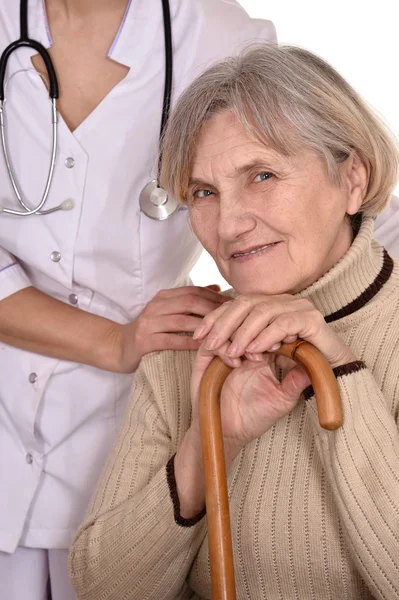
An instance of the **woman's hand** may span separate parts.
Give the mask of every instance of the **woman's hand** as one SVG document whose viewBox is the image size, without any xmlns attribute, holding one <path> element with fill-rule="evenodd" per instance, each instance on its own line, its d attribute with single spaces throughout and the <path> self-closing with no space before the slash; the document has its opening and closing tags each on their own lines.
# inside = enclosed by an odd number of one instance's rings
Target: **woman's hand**
<svg viewBox="0 0 399 600">
<path fill-rule="evenodd" d="M 262 353 L 275 350 L 284 342 L 293 342 L 299 337 L 311 343 L 321 351 L 333 367 L 356 360 L 350 349 L 325 321 L 322 315 L 308 300 L 296 298 L 287 294 L 275 296 L 242 296 L 225 304 L 206 316 L 194 334 L 194 339 L 203 341 L 206 349 L 221 356 L 226 363 L 232 366 L 239 366 L 235 359 L 244 356 L 251 360 L 262 360 Z"/>
<path fill-rule="evenodd" d="M 350 350 L 327 324 L 319 311 L 308 301 L 295 298 L 289 295 L 269 297 L 256 296 L 248 297 L 242 296 L 220 307 L 205 317 L 193 337 L 203 340 L 197 358 L 192 380 L 191 394 L 193 405 L 193 427 L 198 428 L 198 407 L 200 382 L 206 369 L 215 355 L 219 355 L 225 363 L 235 368 L 224 384 L 221 397 L 222 428 L 226 451 L 232 455 L 237 454 L 242 447 L 265 432 L 295 407 L 303 390 L 311 383 L 304 369 L 285 357 L 272 354 L 283 342 L 293 342 L 299 337 L 315 345 L 326 357 L 333 367 L 356 359 Z M 285 371 L 285 376 L 281 384 L 275 375 L 278 367 Z"/>
<path fill-rule="evenodd" d="M 310 379 L 303 368 L 288 360 L 273 354 L 265 354 L 260 362 L 245 360 L 230 373 L 223 386 L 221 397 L 221 416 L 223 436 L 226 456 L 232 461 L 241 449 L 252 440 L 261 436 L 281 418 L 291 412 L 296 405 L 302 392 L 310 383 Z M 202 346 L 198 353 L 192 379 L 191 389 L 193 406 L 193 415 L 192 428 L 199 430 L 199 392 L 201 380 L 207 368 L 214 357 L 214 353 L 207 350 Z M 281 366 L 281 360 L 285 361 L 285 365 L 289 370 L 281 383 L 276 376 L 277 367 Z"/>
<path fill-rule="evenodd" d="M 118 363 L 120 372 L 130 373 L 136 369 L 143 355 L 158 350 L 195 350 L 199 348 L 201 342 L 193 339 L 191 335 L 181 335 L 181 333 L 193 333 L 201 323 L 203 317 L 219 307 L 229 299 L 217 292 L 219 286 L 209 286 L 205 288 L 192 286 L 183 287 L 160 291 L 146 306 L 137 318 L 133 321 L 120 327 L 118 339 L 119 355 Z"/>
</svg>

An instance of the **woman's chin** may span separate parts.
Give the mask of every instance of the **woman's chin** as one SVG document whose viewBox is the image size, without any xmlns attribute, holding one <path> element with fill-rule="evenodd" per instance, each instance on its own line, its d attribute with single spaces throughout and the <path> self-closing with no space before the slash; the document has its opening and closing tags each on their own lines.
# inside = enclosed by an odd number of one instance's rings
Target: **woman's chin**
<svg viewBox="0 0 399 600">
<path fill-rule="evenodd" d="M 234 290 L 241 295 L 275 295 L 287 293 L 293 293 L 302 288 L 301 283 L 298 278 L 290 274 L 287 268 L 282 267 L 277 269 L 244 269 L 240 268 L 232 270 L 225 278 Z"/>
</svg>

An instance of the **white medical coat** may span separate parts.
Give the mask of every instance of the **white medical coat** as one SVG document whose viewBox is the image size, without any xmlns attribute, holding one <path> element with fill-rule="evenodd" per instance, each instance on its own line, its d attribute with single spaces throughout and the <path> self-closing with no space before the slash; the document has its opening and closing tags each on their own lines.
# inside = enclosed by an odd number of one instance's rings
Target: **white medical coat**
<svg viewBox="0 0 399 600">
<path fill-rule="evenodd" d="M 73 134 L 60 117 L 57 164 L 46 209 L 70 197 L 74 203 L 74 210 L 45 216 L 21 217 L 0 214 L 0 300 L 30 285 L 62 301 L 77 304 L 77 308 L 124 323 L 134 318 L 159 289 L 184 285 L 201 250 L 190 229 L 185 209 L 163 222 L 150 220 L 140 212 L 138 199 L 141 188 L 156 175 L 158 141 L 164 85 L 164 44 L 161 0 L 135 0 L 130 3 L 108 56 L 130 68 L 128 76 L 117 85 Z M 17 545 L 41 548 L 68 548 L 82 517 L 117 430 L 133 377 L 41 356 L 0 344 L 0 551 L 13 552 Z M 174 58 L 173 103 L 185 86 L 214 60 L 241 50 L 250 41 L 275 39 L 274 27 L 269 21 L 250 20 L 236 2 L 219 0 L 171 0 Z M 12 161 L 24 194 L 36 206 L 44 188 L 51 146 L 50 106 L 46 89 L 37 75 L 16 72 L 32 68 L 30 59 L 34 52 L 24 48 L 13 54 L 8 65 L 7 112 Z M 0 15 L 0 50 L 19 37 L 19 1 L 3 0 Z M 47 47 L 51 46 L 43 0 L 29 0 L 29 35 Z M 17 206 L 8 180 L 4 160 L 0 155 L 0 204 Z"/>
<path fill-rule="evenodd" d="M 58 152 L 55 174 L 46 209 L 71 197 L 75 208 L 46 216 L 16 217 L 0 213 L 0 299 L 31 285 L 59 300 L 78 304 L 78 308 L 124 324 L 135 317 L 160 289 L 187 284 L 189 273 L 201 250 L 190 229 L 186 210 L 181 210 L 166 221 L 152 221 L 139 210 L 139 194 L 144 185 L 156 176 L 158 143 L 164 87 L 164 38 L 161 0 L 135 0 L 129 3 L 123 22 L 108 54 L 112 59 L 131 68 L 128 74 L 72 134 L 60 117 Z M 17 545 L 41 548 L 67 548 L 82 517 L 117 430 L 133 376 L 115 374 L 87 366 L 40 356 L 0 344 L 0 551 L 13 552 Z M 274 27 L 269 21 L 251 20 L 237 3 L 218 0 L 171 0 L 174 59 L 173 103 L 186 85 L 213 61 L 241 50 L 249 41 L 275 39 Z M 41 197 L 47 174 L 51 145 L 51 107 L 45 87 L 37 74 L 14 74 L 21 69 L 31 69 L 32 50 L 22 49 L 11 56 L 7 72 L 7 115 L 12 162 L 25 196 L 36 205 Z M 0 14 L 0 50 L 19 37 L 19 1 L 2 0 Z M 29 0 L 29 35 L 47 47 L 52 46 L 43 0 Z M 0 204 L 17 207 L 2 155 L 0 159 Z"/>
</svg>

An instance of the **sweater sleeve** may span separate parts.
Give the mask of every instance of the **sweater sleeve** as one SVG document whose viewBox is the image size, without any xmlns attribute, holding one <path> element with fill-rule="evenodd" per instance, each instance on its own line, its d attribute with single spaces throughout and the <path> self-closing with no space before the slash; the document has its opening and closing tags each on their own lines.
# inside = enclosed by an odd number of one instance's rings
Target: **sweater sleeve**
<svg viewBox="0 0 399 600">
<path fill-rule="evenodd" d="M 71 579 L 80 600 L 120 600 L 130 598 L 145 600 L 186 600 L 197 598 L 188 588 L 186 580 L 193 561 L 206 532 L 205 520 L 200 518 L 191 523 L 183 523 L 176 519 L 176 508 L 173 504 L 170 472 L 174 454 L 190 424 L 191 408 L 189 389 L 191 370 L 190 353 L 169 351 L 148 355 L 144 358 L 135 376 L 133 388 L 115 444 L 87 513 L 86 519 L 77 533 L 70 553 L 69 564 Z M 173 397 L 166 397 L 165 389 L 172 390 Z"/>
<path fill-rule="evenodd" d="M 319 426 L 314 395 L 308 401 L 318 449 L 345 532 L 348 549 L 360 573 L 375 597 L 379 599 L 399 598 L 399 564 L 398 559 L 399 535 L 399 433 L 391 408 L 378 386 L 370 370 L 362 363 L 353 363 L 339 368 L 338 378 L 344 413 L 344 425 L 336 431 L 326 431 Z"/>
</svg>

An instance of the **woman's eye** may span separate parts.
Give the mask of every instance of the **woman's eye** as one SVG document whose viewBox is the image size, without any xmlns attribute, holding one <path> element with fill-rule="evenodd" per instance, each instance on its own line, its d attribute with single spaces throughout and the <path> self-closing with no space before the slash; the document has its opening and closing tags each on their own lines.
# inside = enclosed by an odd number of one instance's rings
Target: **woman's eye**
<svg viewBox="0 0 399 600">
<path fill-rule="evenodd" d="M 193 195 L 194 198 L 205 198 L 210 196 L 214 193 L 211 191 L 206 189 L 202 189 L 194 192 Z"/>
<path fill-rule="evenodd" d="M 273 174 L 269 172 L 261 172 L 255 177 L 255 181 L 264 181 L 273 177 Z"/>
</svg>

